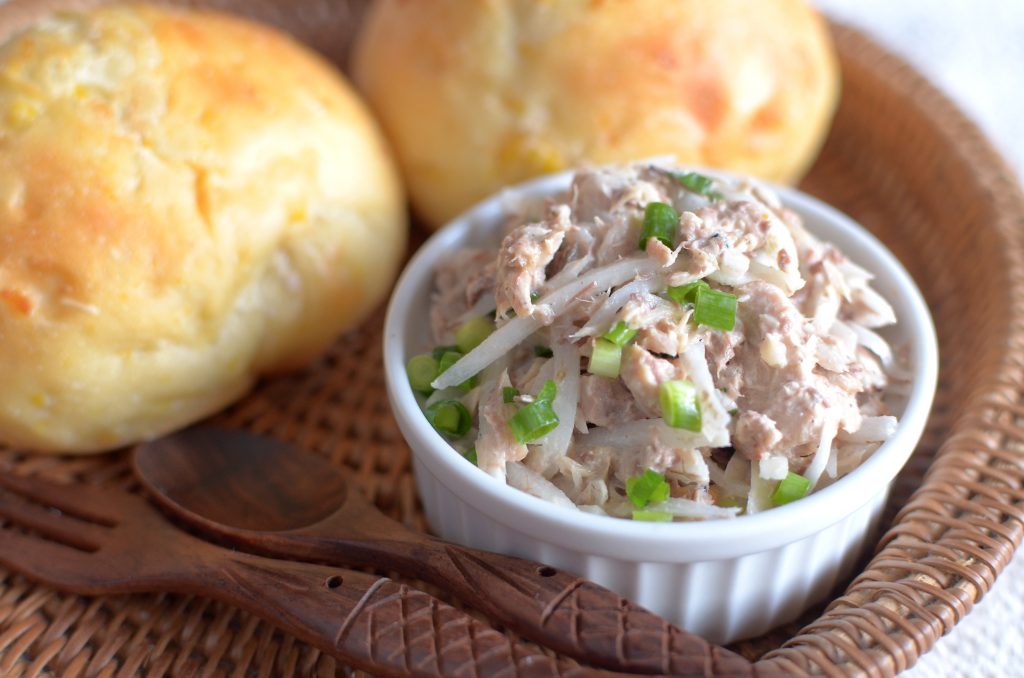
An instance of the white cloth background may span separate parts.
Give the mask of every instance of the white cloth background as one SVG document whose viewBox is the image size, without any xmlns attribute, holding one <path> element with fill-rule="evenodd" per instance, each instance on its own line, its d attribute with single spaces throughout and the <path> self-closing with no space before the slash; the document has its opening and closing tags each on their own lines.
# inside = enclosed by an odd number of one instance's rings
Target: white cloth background
<svg viewBox="0 0 1024 678">
<path fill-rule="evenodd" d="M 956 102 L 984 130 L 1015 169 L 1018 177 L 1024 177 L 1024 0 L 815 0 L 816 4 L 833 18 L 860 28 L 889 49 L 904 57 Z M 900 678 L 1024 678 L 1024 552 L 1023 548 L 974 610 Z"/>
</svg>

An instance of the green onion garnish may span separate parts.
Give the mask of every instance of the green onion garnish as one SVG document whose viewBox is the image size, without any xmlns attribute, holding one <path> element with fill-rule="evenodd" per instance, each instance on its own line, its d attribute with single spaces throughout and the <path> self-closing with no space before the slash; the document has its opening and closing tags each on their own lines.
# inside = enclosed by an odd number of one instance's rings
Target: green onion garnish
<svg viewBox="0 0 1024 678">
<path fill-rule="evenodd" d="M 469 320 L 462 324 L 456 332 L 455 337 L 458 349 L 463 353 L 467 353 L 484 341 L 494 330 L 494 324 L 483 317 L 477 317 Z"/>
<path fill-rule="evenodd" d="M 410 385 L 413 390 L 426 395 L 430 395 L 434 390 L 430 383 L 439 375 L 438 361 L 428 354 L 420 354 L 412 357 L 407 364 L 407 373 Z"/>
<path fill-rule="evenodd" d="M 467 408 L 457 400 L 442 400 L 428 406 L 425 411 L 427 419 L 436 430 L 458 437 L 464 435 L 470 430 L 472 423 L 472 418 Z"/>
<path fill-rule="evenodd" d="M 663 475 L 649 468 L 643 474 L 629 478 L 626 484 L 626 495 L 636 508 L 641 509 L 651 502 L 658 502 L 666 500 L 669 495 L 670 488 Z"/>
<path fill-rule="evenodd" d="M 618 378 L 620 372 L 622 353 L 622 347 L 605 339 L 599 338 L 594 341 L 588 367 L 588 371 L 593 374 L 610 378 Z"/>
<path fill-rule="evenodd" d="M 668 172 L 674 180 L 687 189 L 693 192 L 703 195 L 713 201 L 719 200 L 723 197 L 721 193 L 713 189 L 714 180 L 707 176 L 695 172 L 681 173 Z"/>
<path fill-rule="evenodd" d="M 631 329 L 626 322 L 620 320 L 607 332 L 601 337 L 620 347 L 624 347 L 637 334 L 637 330 Z"/>
<path fill-rule="evenodd" d="M 640 234 L 639 246 L 640 250 L 646 250 L 648 240 L 653 237 L 657 239 L 670 248 L 674 247 L 680 217 L 678 212 L 669 204 L 658 202 L 651 202 L 646 205 L 643 223 Z"/>
<path fill-rule="evenodd" d="M 666 293 L 669 297 L 681 305 L 696 303 L 696 295 L 700 289 L 709 288 L 709 286 L 704 280 L 699 280 L 680 286 L 668 287 Z"/>
<path fill-rule="evenodd" d="M 503 387 L 502 392 L 503 402 L 507 404 L 513 402 L 514 398 L 520 394 L 519 390 L 514 387 L 508 386 L 510 387 Z"/>
<path fill-rule="evenodd" d="M 779 506 L 795 501 L 804 497 L 807 493 L 810 487 L 810 480 L 803 476 L 789 471 L 787 476 L 780 482 L 771 496 L 771 500 L 774 505 Z"/>
<path fill-rule="evenodd" d="M 459 351 L 458 347 L 453 345 L 448 345 L 444 346 L 438 346 L 433 349 L 431 354 L 434 359 L 440 361 L 444 354 L 448 352 L 455 352 Z"/>
<path fill-rule="evenodd" d="M 553 358 L 553 351 L 548 347 L 538 345 L 534 347 L 534 352 L 535 356 L 543 358 Z"/>
<path fill-rule="evenodd" d="M 438 359 L 438 374 L 443 373 L 458 361 L 462 357 L 462 353 L 456 350 L 448 350 L 441 354 L 441 355 Z"/>
<path fill-rule="evenodd" d="M 659 388 L 659 397 L 663 419 L 670 427 L 686 429 L 695 432 L 700 432 L 702 427 L 702 421 L 700 405 L 697 396 L 697 388 L 688 380 L 670 380 L 660 383 Z"/>
<path fill-rule="evenodd" d="M 457 350 L 448 350 L 442 354 L 438 361 L 438 375 L 443 373 L 463 357 L 463 354 Z M 477 385 L 479 380 L 476 374 L 463 382 L 456 387 L 463 391 L 469 391 Z"/>
<path fill-rule="evenodd" d="M 640 510 L 634 510 L 632 513 L 633 520 L 639 521 L 658 522 L 671 522 L 673 518 L 672 514 L 660 511 Z"/>
<path fill-rule="evenodd" d="M 697 289 L 694 317 L 696 323 L 720 330 L 729 331 L 734 328 L 737 302 L 737 296 L 708 287 Z"/>
<path fill-rule="evenodd" d="M 559 419 L 553 409 L 552 402 L 557 394 L 557 388 L 554 381 L 548 379 L 536 396 L 533 402 L 519 409 L 509 420 L 509 424 L 517 440 L 521 443 L 525 443 L 538 439 L 557 427 Z"/>
<path fill-rule="evenodd" d="M 464 458 L 471 462 L 471 463 L 478 466 L 478 459 L 476 450 L 474 445 L 463 454 Z"/>
<path fill-rule="evenodd" d="M 535 397 L 535 401 L 545 401 L 552 402 L 557 394 L 557 388 L 555 382 L 550 379 L 546 380 L 541 389 Z"/>
<path fill-rule="evenodd" d="M 735 325 L 735 314 L 737 303 L 737 297 L 732 294 L 713 289 L 703 279 L 680 286 L 670 287 L 665 291 L 669 297 L 680 304 L 692 304 L 694 308 L 694 320 L 699 324 L 722 330 L 732 330 Z"/>
<path fill-rule="evenodd" d="M 514 414 L 509 421 L 510 427 L 517 440 L 521 443 L 526 443 L 540 438 L 558 426 L 559 419 L 550 402 L 545 400 L 538 400 L 523 407 Z"/>
</svg>

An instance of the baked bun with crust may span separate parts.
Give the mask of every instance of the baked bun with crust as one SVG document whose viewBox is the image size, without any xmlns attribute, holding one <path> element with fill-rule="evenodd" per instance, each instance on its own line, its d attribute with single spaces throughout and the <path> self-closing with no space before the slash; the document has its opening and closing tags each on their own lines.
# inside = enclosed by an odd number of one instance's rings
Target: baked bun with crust
<svg viewBox="0 0 1024 678">
<path fill-rule="evenodd" d="M 837 60 L 824 20 L 803 0 L 557 0 L 492 0 L 487 2 L 376 0 L 371 7 L 355 49 L 354 76 L 391 139 L 416 211 L 435 228 L 503 186 L 537 175 L 589 163 L 603 164 L 673 154 L 681 164 L 716 166 L 783 182 L 797 181 L 812 162 L 831 122 L 839 87 Z"/>
<path fill-rule="evenodd" d="M 276 30 L 226 15 L 137 5 L 49 16 L 0 46 L 0 443 L 63 453 L 103 450 L 157 436 L 210 414 L 244 394 L 260 375 L 302 366 L 323 351 L 340 332 L 358 322 L 385 297 L 404 251 L 407 229 L 402 189 L 383 139 L 364 106 L 333 67 Z"/>
</svg>

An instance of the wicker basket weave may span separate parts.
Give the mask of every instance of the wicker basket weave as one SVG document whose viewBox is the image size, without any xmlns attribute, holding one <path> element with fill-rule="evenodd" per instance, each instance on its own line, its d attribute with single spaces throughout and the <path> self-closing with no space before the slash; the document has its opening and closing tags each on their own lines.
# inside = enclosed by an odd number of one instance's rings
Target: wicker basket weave
<svg viewBox="0 0 1024 678">
<path fill-rule="evenodd" d="M 939 394 L 924 440 L 897 482 L 887 517 L 888 529 L 872 559 L 839 597 L 798 624 L 737 646 L 742 653 L 794 674 L 889 676 L 908 667 L 961 619 L 992 585 L 1024 535 L 1024 235 L 1024 202 L 1016 179 L 973 125 L 914 71 L 853 30 L 834 29 L 844 71 L 844 94 L 830 139 L 803 188 L 852 215 L 880 237 L 905 264 L 923 290 L 936 320 L 942 357 Z M 0 674 L 7 676 L 335 675 L 345 668 L 248 614 L 201 599 L 163 594 L 91 598 L 62 594 L 0 571 Z M 275 435 L 320 453 L 347 469 L 384 511 L 414 527 L 425 528 L 410 472 L 409 453 L 389 413 L 384 390 L 380 351 L 381 319 L 379 314 L 304 373 L 268 382 L 219 418 L 223 422 Z M 248 14 L 283 26 L 340 62 L 363 3 L 326 0 L 215 1 L 186 3 L 240 8 Z M 76 458 L 32 455 L 0 450 L 0 467 L 71 481 L 132 485 L 124 454 Z M 13 0 L 4 10 L 7 29 L 64 0 Z M 96 0 L 69 0 L 83 6 Z"/>
</svg>

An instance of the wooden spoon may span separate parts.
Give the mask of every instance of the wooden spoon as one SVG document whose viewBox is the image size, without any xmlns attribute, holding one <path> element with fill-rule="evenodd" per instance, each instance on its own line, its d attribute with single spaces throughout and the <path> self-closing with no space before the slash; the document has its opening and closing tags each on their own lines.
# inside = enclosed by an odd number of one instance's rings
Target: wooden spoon
<svg viewBox="0 0 1024 678">
<path fill-rule="evenodd" d="M 675 627 L 654 614 L 587 580 L 542 564 L 452 544 L 409 529 L 385 516 L 361 495 L 347 487 L 341 471 L 322 458 L 301 451 L 275 439 L 223 428 L 196 427 L 138 446 L 133 461 L 138 478 L 160 506 L 198 530 L 241 550 L 287 559 L 324 562 L 346 567 L 371 567 L 428 581 L 529 639 L 587 663 L 619 671 L 681 675 L 754 675 L 754 669 L 746 659 Z"/>
</svg>

